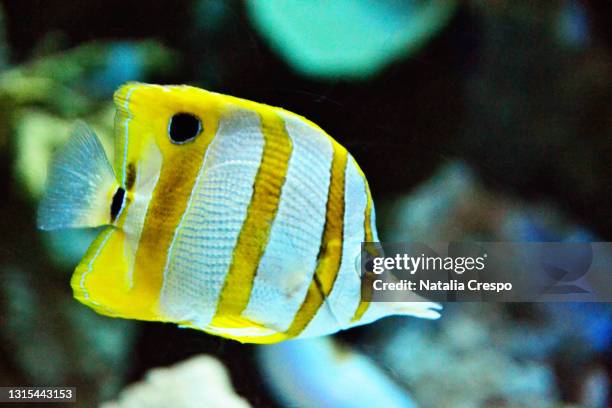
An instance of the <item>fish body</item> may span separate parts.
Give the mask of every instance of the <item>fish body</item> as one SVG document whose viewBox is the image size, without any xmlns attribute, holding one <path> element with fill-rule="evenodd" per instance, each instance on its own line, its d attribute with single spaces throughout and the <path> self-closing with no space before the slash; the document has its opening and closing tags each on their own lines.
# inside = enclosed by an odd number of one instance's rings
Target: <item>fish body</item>
<svg viewBox="0 0 612 408">
<path fill-rule="evenodd" d="M 314 123 L 285 110 L 188 86 L 169 86 L 129 83 L 117 90 L 114 97 L 116 107 L 114 163 L 111 167 L 96 135 L 84 127 L 71 138 L 53 165 L 47 191 L 39 208 L 38 225 L 44 229 L 105 226 L 75 270 L 71 282 L 75 298 L 100 313 L 114 317 L 171 322 L 244 342 L 272 343 L 292 338 L 324 335 L 394 314 L 407 314 L 431 318 L 439 316 L 432 303 L 369 303 L 361 298 L 361 278 L 355 266 L 363 243 L 377 241 L 374 206 L 365 176 L 349 152 Z"/>
</svg>

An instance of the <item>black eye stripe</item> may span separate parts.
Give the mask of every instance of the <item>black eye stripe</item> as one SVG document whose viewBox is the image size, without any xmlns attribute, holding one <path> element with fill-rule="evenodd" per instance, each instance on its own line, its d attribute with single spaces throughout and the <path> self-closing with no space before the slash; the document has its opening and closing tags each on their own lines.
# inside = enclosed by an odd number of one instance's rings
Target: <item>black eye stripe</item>
<svg viewBox="0 0 612 408">
<path fill-rule="evenodd" d="M 188 113 L 177 113 L 170 118 L 168 126 L 168 134 L 172 143 L 179 144 L 187 143 L 191 141 L 203 131 L 201 120 L 195 115 Z"/>
</svg>

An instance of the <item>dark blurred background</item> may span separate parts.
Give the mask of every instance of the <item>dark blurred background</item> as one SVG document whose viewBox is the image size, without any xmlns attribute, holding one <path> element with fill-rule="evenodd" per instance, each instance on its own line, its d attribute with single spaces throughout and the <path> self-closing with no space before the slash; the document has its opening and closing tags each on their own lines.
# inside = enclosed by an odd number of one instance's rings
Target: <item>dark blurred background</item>
<svg viewBox="0 0 612 408">
<path fill-rule="evenodd" d="M 126 80 L 188 84 L 282 107 L 311 119 L 349 149 L 367 175 L 377 206 L 381 239 L 468 239 L 558 241 L 573 239 L 612 241 L 612 12 L 607 2 L 568 0 L 422 1 L 414 0 L 311 2 L 193 0 L 189 1 L 20 1 L 0 1 L 0 148 L 2 225 L 0 267 L 3 285 L 0 303 L 0 385 L 76 384 L 82 406 L 115 399 L 124 386 L 143 379 L 150 368 L 171 365 L 200 353 L 215 356 L 226 367 L 233 389 L 253 406 L 338 404 L 322 387 L 314 395 L 298 395 L 287 385 L 274 383 L 275 360 L 253 347 L 169 325 L 119 321 L 98 316 L 71 298 L 69 277 L 93 233 L 42 234 L 34 228 L 35 207 L 44 183 L 46 164 L 55 148 L 63 143 L 77 119 L 85 119 L 109 139 L 112 134 L 112 91 Z M 346 351 L 370 358 L 370 364 L 419 406 L 607 406 L 610 402 L 611 314 L 609 305 L 470 305 L 450 305 L 438 323 L 395 318 L 334 336 Z M 466 395 L 442 398 L 439 394 L 455 394 L 460 385 L 434 378 L 436 373 L 489 379 L 469 385 Z M 384 357 L 387 349 L 403 355 L 416 372 L 405 372 Z M 480 334 L 461 345 L 446 341 L 454 331 Z M 318 376 L 313 362 L 299 361 L 292 368 Z M 414 336 L 403 353 L 394 340 L 398 335 Z M 491 351 L 491 359 L 476 364 L 483 349 Z M 429 352 L 447 357 L 436 363 Z M 294 356 L 300 350 L 277 350 Z M 515 384 L 518 376 L 532 380 Z"/>
</svg>

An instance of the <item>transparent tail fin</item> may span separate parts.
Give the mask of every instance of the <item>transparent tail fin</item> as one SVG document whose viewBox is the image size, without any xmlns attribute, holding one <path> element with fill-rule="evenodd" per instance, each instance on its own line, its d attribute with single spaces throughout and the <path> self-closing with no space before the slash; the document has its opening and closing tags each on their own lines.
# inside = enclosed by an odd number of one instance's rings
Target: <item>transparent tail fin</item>
<svg viewBox="0 0 612 408">
<path fill-rule="evenodd" d="M 95 133 L 84 124 L 79 124 L 77 128 L 66 144 L 60 149 L 51 166 L 44 195 L 38 209 L 37 224 L 40 229 L 51 230 L 64 228 L 95 227 L 111 223 L 111 205 L 113 197 L 119 186 L 111 166 L 107 158 L 103 147 Z"/>
</svg>

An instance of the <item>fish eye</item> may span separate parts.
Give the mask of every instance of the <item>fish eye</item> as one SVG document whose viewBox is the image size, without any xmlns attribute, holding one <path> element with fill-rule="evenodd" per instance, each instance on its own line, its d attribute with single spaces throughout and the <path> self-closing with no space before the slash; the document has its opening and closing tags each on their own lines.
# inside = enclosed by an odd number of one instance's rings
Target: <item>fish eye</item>
<svg viewBox="0 0 612 408">
<path fill-rule="evenodd" d="M 191 141 L 203 131 L 201 120 L 197 116 L 187 113 L 177 113 L 171 117 L 168 126 L 168 134 L 172 143 L 177 144 L 183 144 Z"/>
</svg>

